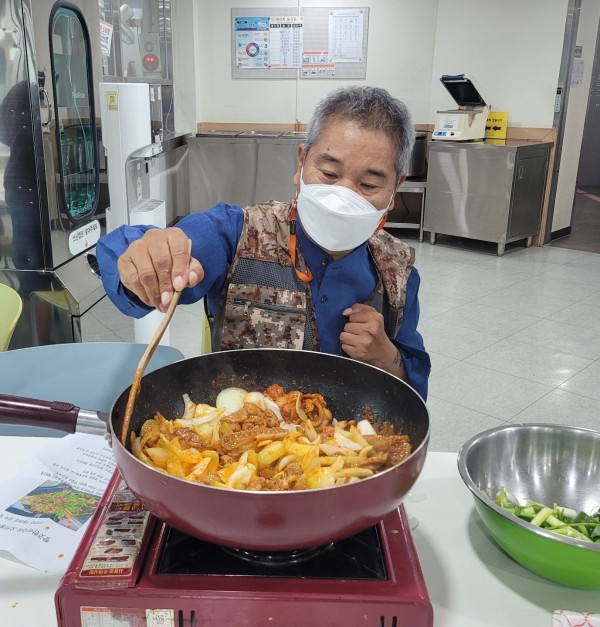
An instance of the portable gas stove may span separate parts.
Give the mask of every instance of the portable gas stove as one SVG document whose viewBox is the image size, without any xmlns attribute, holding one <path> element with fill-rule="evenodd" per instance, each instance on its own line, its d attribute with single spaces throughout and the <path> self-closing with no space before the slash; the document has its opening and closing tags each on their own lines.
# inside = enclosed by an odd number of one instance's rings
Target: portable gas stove
<svg viewBox="0 0 600 627">
<path fill-rule="evenodd" d="M 400 507 L 374 526 L 354 536 L 325 546 L 283 553 L 267 554 L 223 547 L 190 537 L 163 523 L 147 512 L 128 489 L 117 471 L 113 477 L 86 534 L 55 595 L 59 627 L 136 627 L 271 626 L 300 627 L 314 626 L 432 627 L 433 613 L 404 509 Z"/>
</svg>

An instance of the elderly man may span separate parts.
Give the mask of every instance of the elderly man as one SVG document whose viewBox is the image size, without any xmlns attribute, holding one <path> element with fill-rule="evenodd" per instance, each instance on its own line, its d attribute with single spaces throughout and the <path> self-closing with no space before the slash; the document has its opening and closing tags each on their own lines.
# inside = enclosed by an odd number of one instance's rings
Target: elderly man
<svg viewBox="0 0 600 627">
<path fill-rule="evenodd" d="M 174 290 L 182 290 L 181 303 L 192 303 L 205 296 L 210 316 L 213 350 L 270 347 L 305 349 L 343 355 L 379 367 L 405 380 L 426 399 L 430 362 L 417 327 L 419 278 L 409 246 L 382 230 L 388 212 L 393 208 L 396 189 L 404 179 L 414 140 L 414 128 L 406 106 L 381 88 L 351 87 L 332 91 L 318 103 L 298 155 L 298 168 L 293 180 L 297 190 L 293 201 L 275 201 L 243 208 L 220 203 L 208 211 L 191 214 L 169 229 L 124 226 L 102 238 L 96 248 L 105 288 L 112 302 L 123 312 L 138 318 L 155 308 L 165 312 Z"/>
</svg>

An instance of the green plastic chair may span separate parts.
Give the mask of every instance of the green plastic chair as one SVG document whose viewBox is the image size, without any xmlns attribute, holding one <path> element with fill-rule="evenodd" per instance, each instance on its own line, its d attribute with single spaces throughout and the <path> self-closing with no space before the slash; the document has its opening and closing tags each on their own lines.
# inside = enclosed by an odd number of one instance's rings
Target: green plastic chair
<svg viewBox="0 0 600 627">
<path fill-rule="evenodd" d="M 6 351 L 12 337 L 13 333 L 22 311 L 22 300 L 18 293 L 12 288 L 7 285 L 0 283 L 0 351 Z"/>
</svg>

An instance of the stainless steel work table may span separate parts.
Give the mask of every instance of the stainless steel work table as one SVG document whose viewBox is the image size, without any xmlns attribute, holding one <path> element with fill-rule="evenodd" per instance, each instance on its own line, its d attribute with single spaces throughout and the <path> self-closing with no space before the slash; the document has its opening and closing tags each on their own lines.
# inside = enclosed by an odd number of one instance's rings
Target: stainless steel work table
<svg viewBox="0 0 600 627">
<path fill-rule="evenodd" d="M 524 239 L 526 246 L 531 245 L 532 237 L 539 233 L 549 158 L 552 143 L 548 142 L 509 140 L 486 140 L 482 142 L 429 141 L 428 149 L 427 196 L 424 209 L 422 230 L 430 232 L 430 242 L 434 244 L 437 233 L 497 243 L 498 255 L 503 255 L 506 243 Z"/>
</svg>

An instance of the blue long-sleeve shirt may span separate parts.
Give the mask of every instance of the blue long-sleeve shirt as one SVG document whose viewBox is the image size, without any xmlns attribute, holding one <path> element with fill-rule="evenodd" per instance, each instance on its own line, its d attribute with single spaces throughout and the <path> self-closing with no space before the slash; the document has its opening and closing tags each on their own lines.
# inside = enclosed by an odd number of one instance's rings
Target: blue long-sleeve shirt
<svg viewBox="0 0 600 627">
<path fill-rule="evenodd" d="M 378 276 L 366 243 L 341 259 L 335 260 L 310 240 L 297 222 L 298 241 L 307 265 L 312 271 L 313 279 L 310 283 L 322 352 L 337 354 L 341 351 L 339 337 L 348 319 L 341 312 L 353 304 L 367 301 L 377 286 Z M 179 302 L 190 304 L 206 296 L 209 312 L 214 315 L 219 305 L 221 292 L 242 231 L 244 218 L 241 207 L 220 203 L 210 210 L 191 214 L 177 223 L 192 242 L 192 254 L 201 264 L 206 274 L 203 280 L 197 287 L 184 289 Z M 408 278 L 402 322 L 396 338 L 390 338 L 400 350 L 410 385 L 426 400 L 430 361 L 417 326 L 419 315 L 418 293 L 420 276 L 414 267 Z M 123 226 L 101 238 L 97 245 L 97 257 L 106 294 L 119 310 L 138 319 L 152 310 L 126 290 L 118 277 L 117 260 L 129 244 L 142 236 L 151 226 Z"/>
</svg>

